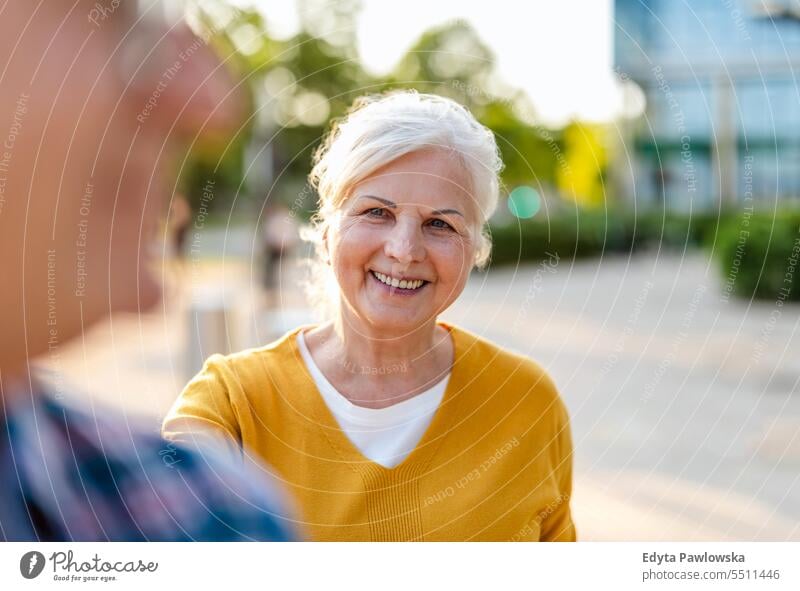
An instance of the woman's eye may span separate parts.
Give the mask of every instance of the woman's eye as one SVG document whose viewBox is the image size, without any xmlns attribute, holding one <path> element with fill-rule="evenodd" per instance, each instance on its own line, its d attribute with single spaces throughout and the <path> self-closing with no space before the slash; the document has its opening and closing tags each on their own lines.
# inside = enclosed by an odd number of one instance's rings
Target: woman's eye
<svg viewBox="0 0 800 591">
<path fill-rule="evenodd" d="M 452 229 L 452 228 L 448 223 L 443 220 L 439 219 L 435 219 L 431 220 L 430 225 L 436 228 L 441 229 Z"/>
<path fill-rule="evenodd" d="M 376 218 L 384 217 L 385 210 L 382 208 L 371 208 L 365 211 L 366 214 L 371 217 L 378 217 Z"/>
</svg>

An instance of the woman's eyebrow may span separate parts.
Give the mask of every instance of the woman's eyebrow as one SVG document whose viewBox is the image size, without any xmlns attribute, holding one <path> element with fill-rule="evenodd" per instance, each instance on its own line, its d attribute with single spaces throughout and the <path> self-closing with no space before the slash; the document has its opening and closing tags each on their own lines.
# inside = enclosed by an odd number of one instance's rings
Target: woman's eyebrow
<svg viewBox="0 0 800 591">
<path fill-rule="evenodd" d="M 366 198 L 376 200 L 393 209 L 397 208 L 397 204 L 387 199 L 373 195 L 362 195 L 357 198 L 359 199 Z M 438 215 L 455 214 L 461 216 L 462 218 L 465 217 L 463 213 L 455 209 L 449 208 L 434 210 L 430 213 L 433 215 Z"/>
<path fill-rule="evenodd" d="M 439 210 L 434 210 L 431 212 L 433 216 L 434 215 L 457 214 L 463 218 L 464 216 L 460 211 L 453 209 L 441 209 Z"/>
<path fill-rule="evenodd" d="M 397 204 L 391 201 L 377 196 L 371 195 L 361 195 L 358 199 L 367 198 L 376 200 L 391 208 L 397 208 Z"/>
</svg>

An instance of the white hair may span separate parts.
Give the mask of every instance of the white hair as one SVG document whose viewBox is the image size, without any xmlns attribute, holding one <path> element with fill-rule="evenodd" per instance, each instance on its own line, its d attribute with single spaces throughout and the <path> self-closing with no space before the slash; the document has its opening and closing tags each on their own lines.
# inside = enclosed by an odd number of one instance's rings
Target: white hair
<svg viewBox="0 0 800 591">
<path fill-rule="evenodd" d="M 334 214 L 340 210 L 355 186 L 379 169 L 407 154 L 431 148 L 446 149 L 459 159 L 470 179 L 471 186 L 467 187 L 477 214 L 474 232 L 475 253 L 474 264 L 482 267 L 489 258 L 491 243 L 485 224 L 497 206 L 499 189 L 499 174 L 503 166 L 493 133 L 478 122 L 466 108 L 451 99 L 431 94 L 422 94 L 412 89 L 359 97 L 345 116 L 332 124 L 330 131 L 314 155 L 314 165 L 309 177 L 310 184 L 317 190 L 319 201 L 318 210 L 312 219 L 312 225 L 303 232 L 303 237 L 317 244 L 318 254 L 323 253 L 325 232 Z M 321 294 L 314 295 L 312 290 L 312 298 L 319 299 Z"/>
</svg>

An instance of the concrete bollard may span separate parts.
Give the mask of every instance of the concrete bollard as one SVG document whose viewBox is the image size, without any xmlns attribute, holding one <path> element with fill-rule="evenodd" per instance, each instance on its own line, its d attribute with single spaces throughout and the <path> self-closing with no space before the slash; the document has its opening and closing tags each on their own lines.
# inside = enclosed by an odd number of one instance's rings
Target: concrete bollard
<svg viewBox="0 0 800 591">
<path fill-rule="evenodd" d="M 234 308 L 232 300 L 226 299 L 224 291 L 212 288 L 194 289 L 190 304 L 187 309 L 188 317 L 187 330 L 186 365 L 185 370 L 188 378 L 194 376 L 202 367 L 205 360 L 210 356 L 216 353 L 226 354 L 231 353 L 233 336 L 231 328 L 234 316 Z"/>
</svg>

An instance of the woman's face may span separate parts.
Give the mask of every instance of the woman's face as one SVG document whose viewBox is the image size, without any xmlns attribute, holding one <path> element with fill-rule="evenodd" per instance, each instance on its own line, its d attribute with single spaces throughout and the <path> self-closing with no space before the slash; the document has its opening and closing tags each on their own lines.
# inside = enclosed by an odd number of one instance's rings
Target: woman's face
<svg viewBox="0 0 800 591">
<path fill-rule="evenodd" d="M 343 321 L 353 323 L 366 323 L 371 329 L 400 336 L 435 320 L 462 292 L 474 261 L 476 238 L 476 209 L 469 187 L 469 177 L 455 156 L 443 150 L 431 149 L 407 154 L 384 167 L 354 187 L 329 229 L 327 243 L 330 261 L 341 291 Z"/>
</svg>

